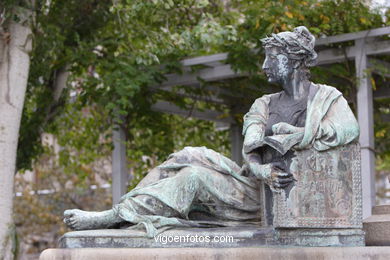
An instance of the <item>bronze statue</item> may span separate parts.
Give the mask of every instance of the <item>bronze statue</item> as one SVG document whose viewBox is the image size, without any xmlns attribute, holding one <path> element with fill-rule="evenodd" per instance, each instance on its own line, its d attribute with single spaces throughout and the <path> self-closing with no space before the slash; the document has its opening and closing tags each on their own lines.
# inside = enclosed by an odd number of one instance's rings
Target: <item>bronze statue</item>
<svg viewBox="0 0 390 260">
<path fill-rule="evenodd" d="M 139 183 L 137 187 L 122 197 L 121 202 L 109 210 L 100 212 L 89 212 L 76 209 L 64 211 L 64 222 L 71 228 L 76 230 L 114 228 L 124 224 L 142 225 L 146 228 L 148 236 L 154 236 L 157 232 L 172 227 L 189 227 L 234 226 L 249 224 L 258 224 L 262 220 L 259 213 L 264 206 L 259 199 L 262 182 L 271 193 L 294 187 L 295 178 L 288 168 L 294 157 L 294 152 L 309 149 L 324 151 L 350 143 L 358 138 L 359 132 L 358 124 L 347 102 L 339 91 L 332 87 L 313 83 L 309 79 L 309 67 L 315 65 L 317 55 L 314 49 L 315 38 L 303 25 L 290 32 L 278 33 L 262 40 L 266 57 L 262 67 L 270 82 L 279 84 L 284 88 L 281 92 L 264 96 L 256 100 L 244 118 L 243 134 L 244 138 L 243 155 L 244 163 L 241 168 L 233 161 L 214 151 L 203 147 L 187 147 L 180 151 L 172 154 L 164 163 L 154 169 Z"/>
</svg>

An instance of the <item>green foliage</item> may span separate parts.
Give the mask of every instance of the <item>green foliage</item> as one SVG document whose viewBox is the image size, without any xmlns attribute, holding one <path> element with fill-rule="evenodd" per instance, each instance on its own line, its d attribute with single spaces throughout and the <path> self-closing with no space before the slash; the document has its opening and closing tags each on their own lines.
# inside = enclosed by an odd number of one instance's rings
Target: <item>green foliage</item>
<svg viewBox="0 0 390 260">
<path fill-rule="evenodd" d="M 94 34 L 103 27 L 109 18 L 107 10 L 112 2 L 108 0 L 99 1 L 91 0 L 82 1 L 54 0 L 52 1 L 35 1 L 35 18 L 32 24 L 32 30 L 34 35 L 33 50 L 31 58 L 30 72 L 26 97 L 26 101 L 22 117 L 18 151 L 17 164 L 17 169 L 29 169 L 31 165 L 31 160 L 35 158 L 43 151 L 40 138 L 41 133 L 55 126 L 50 124 L 56 116 L 62 112 L 63 107 L 67 100 L 66 95 L 70 91 L 65 91 L 60 100 L 54 100 L 55 84 L 58 73 L 68 67 L 75 71 L 80 60 L 87 63 L 93 63 L 94 55 L 87 55 L 98 41 Z"/>
<path fill-rule="evenodd" d="M 108 117 L 106 113 L 97 107 L 92 106 L 81 110 L 78 110 L 73 106 L 68 105 L 63 115 L 57 119 L 57 130 L 55 133 L 57 137 L 57 142 L 61 149 L 58 154 L 58 163 L 63 169 L 64 173 L 70 176 L 75 174 L 81 178 L 85 178 L 92 173 L 91 165 L 94 163 L 97 158 L 110 155 L 111 147 L 111 140 L 105 137 L 110 135 L 105 118 Z"/>
<path fill-rule="evenodd" d="M 40 138 L 41 132 L 51 132 L 62 138 L 61 144 L 65 147 L 60 156 L 64 172 L 86 175 L 78 167 L 108 153 L 99 151 L 98 145 L 108 145 L 111 141 L 109 134 L 114 124 L 124 129 L 128 139 L 128 155 L 131 166 L 138 169 L 138 176 L 165 158 L 169 153 L 186 145 L 206 145 L 219 151 L 228 149 L 227 134 L 213 131 L 213 124 L 196 120 L 179 120 L 175 117 L 152 112 L 149 106 L 159 98 L 169 100 L 184 108 L 217 109 L 226 114 L 234 114 L 239 123 L 243 112 L 256 97 L 273 90 L 276 86 L 269 86 L 260 68 L 263 56 L 259 39 L 269 34 L 291 29 L 299 25 L 305 25 L 318 37 L 362 30 L 383 26 L 384 22 L 376 11 L 370 10 L 362 1 L 330 0 L 318 1 L 312 0 L 258 1 L 240 0 L 225 1 L 213 0 L 194 1 L 190 0 L 150 1 L 134 0 L 130 1 L 92 0 L 81 1 L 54 0 L 50 1 L 36 1 L 34 8 L 36 15 L 33 26 L 34 36 L 34 47 L 26 103 L 23 115 L 18 154 L 18 169 L 29 168 L 31 161 L 43 152 Z M 179 59 L 187 57 L 224 52 L 229 52 L 228 62 L 232 64 L 234 69 L 247 73 L 249 77 L 211 84 L 234 93 L 240 92 L 245 98 L 245 102 L 230 97 L 231 106 L 222 106 L 208 102 L 194 102 L 176 92 L 165 92 L 152 88 L 164 80 L 164 75 L 173 72 L 180 73 Z M 313 70 L 314 81 L 330 84 L 340 88 L 351 103 L 355 107 L 356 83 L 353 63 L 346 62 Z M 59 72 L 68 69 L 71 73 L 67 89 L 59 100 L 53 100 L 56 78 Z M 177 88 L 190 95 L 206 101 L 209 93 L 204 89 Z M 86 108 L 93 111 L 89 116 L 80 112 Z M 142 160 L 143 156 L 154 157 L 150 160 Z M 80 158 L 74 156 L 75 151 L 79 154 Z M 240 108 L 233 105 L 241 104 Z M 69 98 L 71 92 L 74 98 Z M 380 126 L 377 131 L 383 131 Z"/>
<path fill-rule="evenodd" d="M 228 145 L 225 137 L 219 133 L 205 134 L 212 129 L 213 123 L 186 120 L 186 128 L 181 128 L 179 120 L 150 111 L 150 105 L 155 99 L 146 86 L 156 85 L 164 79 L 163 75 L 171 71 L 178 71 L 177 61 L 184 57 L 217 51 L 217 47 L 227 39 L 234 39 L 235 32 L 219 1 L 211 4 L 207 1 L 176 1 L 168 4 L 163 1 L 117 1 L 116 6 L 110 1 L 71 1 L 55 0 L 49 2 L 37 1 L 35 6 L 36 18 L 33 23 L 34 41 L 34 49 L 31 55 L 31 68 L 18 149 L 18 169 L 29 169 L 33 160 L 37 160 L 42 153 L 49 153 L 42 145 L 41 134 L 45 132 L 52 133 L 57 137 L 56 141 L 62 148 L 58 155 L 58 168 L 67 175 L 76 175 L 83 181 L 91 172 L 92 162 L 101 158 L 110 156 L 112 127 L 115 123 L 125 129 L 128 138 L 129 158 L 137 172 L 150 166 L 142 161 L 143 155 L 153 155 L 156 161 L 161 161 L 170 153 L 179 147 L 174 139 L 188 139 L 187 134 L 179 133 L 179 138 L 173 133 L 180 130 L 191 136 L 193 145 L 209 145 L 206 136 L 210 136 L 217 149 L 221 148 L 219 144 Z M 54 100 L 58 74 L 65 70 L 72 72 L 66 89 L 59 100 Z M 75 97 L 70 100 L 69 93 Z M 195 133 L 199 134 L 198 142 Z"/>
</svg>

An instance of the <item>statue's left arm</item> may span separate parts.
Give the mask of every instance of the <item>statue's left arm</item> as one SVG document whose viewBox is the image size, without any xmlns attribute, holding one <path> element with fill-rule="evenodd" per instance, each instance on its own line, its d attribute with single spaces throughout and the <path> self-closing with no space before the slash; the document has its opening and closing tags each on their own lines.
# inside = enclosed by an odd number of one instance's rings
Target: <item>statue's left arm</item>
<svg viewBox="0 0 390 260">
<path fill-rule="evenodd" d="M 313 99 L 309 101 L 307 108 L 307 113 L 303 139 L 299 144 L 294 147 L 297 149 L 307 149 L 313 146 L 318 151 L 324 151 L 339 146 L 347 144 L 357 139 L 359 135 L 359 128 L 358 123 L 346 100 L 338 90 L 333 87 L 325 85 L 318 85 L 319 87 Z"/>
<path fill-rule="evenodd" d="M 316 150 L 320 151 L 327 150 L 331 148 L 347 144 L 357 139 L 359 135 L 359 126 L 357 121 L 347 102 L 343 96 L 339 96 L 329 108 L 329 109 L 324 117 L 321 121 L 317 132 L 315 138 L 313 145 Z"/>
</svg>

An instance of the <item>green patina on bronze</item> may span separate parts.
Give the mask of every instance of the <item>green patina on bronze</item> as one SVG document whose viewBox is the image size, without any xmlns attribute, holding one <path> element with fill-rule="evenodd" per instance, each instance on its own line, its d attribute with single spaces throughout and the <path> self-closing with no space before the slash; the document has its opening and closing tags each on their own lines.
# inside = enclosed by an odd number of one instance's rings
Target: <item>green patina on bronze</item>
<svg viewBox="0 0 390 260">
<path fill-rule="evenodd" d="M 66 210 L 64 221 L 75 230 L 109 228 L 129 225 L 133 229 L 145 228 L 147 237 L 152 237 L 168 229 L 177 228 L 238 227 L 252 224 L 256 227 L 263 227 L 275 225 L 280 228 L 303 228 L 308 227 L 323 228 L 326 234 L 325 228 L 359 228 L 361 224 L 361 206 L 356 193 L 360 191 L 360 181 L 359 156 L 355 153 L 348 153 L 349 146 L 356 152 L 356 145 L 352 143 L 358 138 L 359 130 L 358 124 L 347 102 L 339 91 L 332 87 L 309 82 L 308 66 L 313 66 L 317 56 L 314 50 L 314 38 L 306 28 L 302 26 L 291 32 L 283 32 L 263 40 L 266 56 L 263 68 L 270 82 L 282 85 L 284 90 L 278 93 L 264 96 L 256 100 L 244 118 L 243 134 L 244 138 L 243 154 L 244 162 L 242 167 L 223 155 L 204 147 L 187 147 L 173 154 L 161 165 L 149 172 L 136 188 L 129 192 L 111 210 L 100 212 L 89 212 L 78 210 Z M 321 230 L 307 237 L 304 230 L 291 233 L 281 230 L 272 233 L 273 241 L 277 241 L 278 234 L 295 234 L 306 238 L 306 245 L 320 245 Z M 329 191 L 338 190 L 337 201 L 330 202 Z M 328 180 L 332 185 L 323 189 L 316 182 L 320 183 L 320 178 L 322 183 Z M 336 239 L 337 233 L 332 233 L 332 239 Z M 351 162 L 342 164 L 347 158 Z"/>
</svg>

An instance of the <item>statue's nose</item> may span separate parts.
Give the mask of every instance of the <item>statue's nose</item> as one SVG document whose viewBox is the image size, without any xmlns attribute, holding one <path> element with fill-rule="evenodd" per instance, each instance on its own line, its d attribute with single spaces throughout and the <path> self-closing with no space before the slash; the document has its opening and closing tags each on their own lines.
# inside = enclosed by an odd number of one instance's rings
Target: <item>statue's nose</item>
<svg viewBox="0 0 390 260">
<path fill-rule="evenodd" d="M 264 61 L 262 66 L 262 70 L 267 70 L 269 68 L 268 63 L 268 59 L 267 57 Z"/>
</svg>

